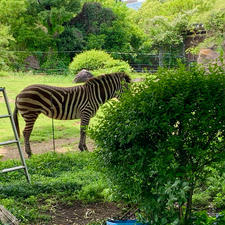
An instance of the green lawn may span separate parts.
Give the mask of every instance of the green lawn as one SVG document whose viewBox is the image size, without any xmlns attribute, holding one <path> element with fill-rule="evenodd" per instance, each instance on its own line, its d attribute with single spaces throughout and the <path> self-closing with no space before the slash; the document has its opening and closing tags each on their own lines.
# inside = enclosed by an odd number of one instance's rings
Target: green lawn
<svg viewBox="0 0 225 225">
<path fill-rule="evenodd" d="M 34 75 L 26 73 L 27 74 L 18 73 L 12 74 L 14 73 L 6 73 L 0 72 L 0 87 L 5 87 L 12 111 L 14 110 L 14 103 L 16 95 L 25 87 L 29 85 L 37 83 L 44 84 L 59 86 L 72 86 L 75 84 L 72 83 L 73 77 L 69 76 L 51 75 Z M 51 138 L 52 128 L 52 120 L 47 117 L 41 114 L 35 124 L 34 129 L 31 136 L 31 141 L 43 141 L 47 140 Z M 79 136 L 79 124 L 75 121 L 64 121 L 54 120 L 55 132 L 55 137 L 60 138 L 64 137 L 65 138 L 75 136 Z M 9 119 L 0 119 L 0 125 L 1 123 L 0 130 L 1 135 L 0 138 L 0 142 L 14 139 L 10 121 Z M 0 115 L 7 114 L 5 102 L 4 103 L 3 98 L 0 94 Z M 23 130 L 24 126 L 24 122 L 21 116 L 19 116 L 20 129 Z M 23 142 L 22 138 L 20 142 Z"/>
<path fill-rule="evenodd" d="M 56 213 L 54 209 L 60 205 L 66 208 L 75 205 L 77 201 L 90 202 L 107 201 L 111 193 L 108 188 L 105 180 L 103 174 L 97 171 L 92 167 L 93 161 L 93 153 L 89 152 L 71 152 L 63 154 L 49 152 L 41 155 L 34 155 L 26 162 L 31 176 L 31 184 L 29 185 L 26 181 L 24 174 L 22 170 L 1 174 L 0 179 L 0 205 L 2 205 L 14 215 L 19 220 L 21 225 L 42 224 L 52 224 L 52 216 Z M 6 168 L 17 166 L 19 162 L 18 160 L 7 160 L 9 161 L 0 162 L 0 170 Z M 63 213 L 58 213 L 63 217 Z M 0 225 L 4 225 L 1 222 L 0 220 Z M 101 223 L 93 223 L 97 225 Z"/>
</svg>

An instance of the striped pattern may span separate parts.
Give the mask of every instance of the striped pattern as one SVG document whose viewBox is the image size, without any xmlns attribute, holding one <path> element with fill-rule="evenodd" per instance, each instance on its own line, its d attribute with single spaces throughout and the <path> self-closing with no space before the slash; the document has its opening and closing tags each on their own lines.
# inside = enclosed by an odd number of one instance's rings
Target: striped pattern
<svg viewBox="0 0 225 225">
<path fill-rule="evenodd" d="M 25 142 L 25 149 L 29 157 L 31 153 L 29 140 L 34 124 L 40 113 L 42 113 L 48 117 L 60 120 L 71 120 L 81 118 L 81 134 L 79 146 L 80 150 L 87 150 L 86 144 L 86 140 L 85 126 L 88 126 L 91 117 L 93 117 L 101 104 L 103 104 L 108 100 L 119 95 L 123 89 L 123 81 L 126 87 L 130 80 L 129 76 L 124 73 L 112 73 L 89 79 L 84 85 L 69 87 L 59 87 L 44 85 L 32 85 L 27 87 L 18 94 L 16 98 L 16 106 L 14 112 L 14 118 L 18 133 L 19 135 L 19 127 L 17 115 L 18 111 L 19 111 L 26 123 L 23 133 Z"/>
<path fill-rule="evenodd" d="M 17 96 L 16 101 L 17 106 L 22 116 L 25 117 L 32 114 L 32 111 L 35 115 L 42 113 L 51 118 L 62 120 L 68 120 L 73 119 L 80 118 L 79 112 L 80 112 L 81 105 L 85 105 L 87 102 L 87 95 L 84 86 L 78 86 L 66 88 L 61 88 L 52 86 L 42 85 L 32 85 L 27 87 Z"/>
</svg>

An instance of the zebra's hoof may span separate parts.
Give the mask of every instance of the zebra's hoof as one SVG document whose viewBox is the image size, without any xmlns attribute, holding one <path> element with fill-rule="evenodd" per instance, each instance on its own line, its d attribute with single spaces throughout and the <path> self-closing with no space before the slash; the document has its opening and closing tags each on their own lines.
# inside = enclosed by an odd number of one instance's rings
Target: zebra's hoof
<svg viewBox="0 0 225 225">
<path fill-rule="evenodd" d="M 81 152 L 84 151 L 88 151 L 88 149 L 86 145 L 79 145 L 79 148 Z"/>
<path fill-rule="evenodd" d="M 28 158 L 31 158 L 32 154 L 33 153 L 28 153 Z"/>
</svg>

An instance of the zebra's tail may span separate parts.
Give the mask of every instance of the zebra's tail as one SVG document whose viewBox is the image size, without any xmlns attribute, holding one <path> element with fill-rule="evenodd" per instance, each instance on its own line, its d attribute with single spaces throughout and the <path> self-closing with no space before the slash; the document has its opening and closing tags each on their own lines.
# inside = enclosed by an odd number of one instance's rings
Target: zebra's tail
<svg viewBox="0 0 225 225">
<path fill-rule="evenodd" d="M 15 108 L 13 113 L 13 117 L 16 128 L 18 135 L 19 138 L 20 136 L 20 131 L 18 119 L 18 109 L 16 104 L 15 103 Z"/>
</svg>

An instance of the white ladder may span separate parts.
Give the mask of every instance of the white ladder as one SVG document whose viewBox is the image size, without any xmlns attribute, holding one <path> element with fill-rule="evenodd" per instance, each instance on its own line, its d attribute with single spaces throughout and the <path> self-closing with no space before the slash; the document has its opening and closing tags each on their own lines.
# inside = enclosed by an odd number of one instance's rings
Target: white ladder
<svg viewBox="0 0 225 225">
<path fill-rule="evenodd" d="M 26 163 L 24 158 L 23 153 L 21 149 L 21 147 L 18 135 L 14 121 L 13 117 L 8 100 L 6 92 L 4 87 L 0 87 L 0 94 L 2 91 L 6 105 L 8 113 L 7 115 L 0 115 L 0 119 L 5 118 L 10 118 L 11 123 L 14 134 L 15 140 L 6 141 L 4 142 L 0 142 L 0 146 L 4 145 L 13 144 L 11 143 L 16 143 L 18 148 L 22 164 L 21 166 L 11 167 L 13 168 L 8 168 L 1 170 L 0 169 L 0 173 L 10 172 L 13 171 L 21 169 L 24 169 L 25 175 L 28 182 L 29 183 L 31 183 L 31 180 L 28 171 Z"/>
</svg>

